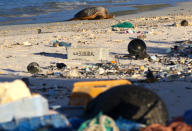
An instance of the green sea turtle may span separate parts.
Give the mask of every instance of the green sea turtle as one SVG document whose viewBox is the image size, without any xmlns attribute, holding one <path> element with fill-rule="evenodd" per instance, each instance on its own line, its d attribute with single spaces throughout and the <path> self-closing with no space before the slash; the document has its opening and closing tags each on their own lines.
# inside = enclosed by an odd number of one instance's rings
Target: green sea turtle
<svg viewBox="0 0 192 131">
<path fill-rule="evenodd" d="M 70 19 L 73 20 L 89 20 L 102 19 L 106 19 L 113 18 L 113 15 L 108 13 L 107 9 L 101 6 L 97 6 L 99 7 L 89 7 L 82 10 L 75 15 L 74 18 Z"/>
</svg>

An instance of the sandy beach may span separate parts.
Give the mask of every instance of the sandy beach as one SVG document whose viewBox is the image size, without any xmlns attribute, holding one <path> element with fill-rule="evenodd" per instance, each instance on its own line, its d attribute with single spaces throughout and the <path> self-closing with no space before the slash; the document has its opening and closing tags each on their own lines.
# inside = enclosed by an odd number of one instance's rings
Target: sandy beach
<svg viewBox="0 0 192 131">
<path fill-rule="evenodd" d="M 120 21 L 123 22 L 127 21 L 132 23 L 135 27 L 134 32 L 147 32 L 145 42 L 147 46 L 147 51 L 150 56 L 156 55 L 165 56 L 167 55 L 166 50 L 174 46 L 176 41 L 192 40 L 192 2 L 186 2 L 184 3 L 180 3 L 174 7 L 170 7 L 159 10 L 144 12 L 136 14 L 117 17 L 114 19 L 99 20 L 83 21 L 72 21 L 42 24 L 20 25 L 0 26 L 0 81 L 10 81 L 18 78 L 29 77 L 31 85 L 29 86 L 33 92 L 37 92 L 43 94 L 49 101 L 50 106 L 55 105 L 67 105 L 72 88 L 74 82 L 78 81 L 91 80 L 83 78 L 79 79 L 75 78 L 74 79 L 58 78 L 39 78 L 31 77 L 32 75 L 27 70 L 27 65 L 32 62 L 37 62 L 42 69 L 42 73 L 47 74 L 49 71 L 47 67 L 56 63 L 65 63 L 68 68 L 80 67 L 88 63 L 97 63 L 101 61 L 71 60 L 65 58 L 67 53 L 65 47 L 53 47 L 53 41 L 55 40 L 72 43 L 72 48 L 86 47 L 97 48 L 106 48 L 110 50 L 110 56 L 109 61 L 115 60 L 113 54 L 128 54 L 127 47 L 132 38 L 136 38 L 140 33 L 126 33 L 123 31 L 113 31 L 111 26 L 116 24 Z M 182 115 L 187 110 L 192 108 L 191 100 L 192 90 L 192 74 L 183 79 L 167 81 L 161 81 L 153 83 L 135 83 L 155 91 L 163 99 L 169 111 L 170 119 Z M 156 68 L 166 68 L 166 66 L 160 63 L 143 60 L 119 59 L 119 64 L 134 64 L 139 66 L 144 65 L 146 70 L 148 66 Z M 180 22 L 185 19 L 189 22 L 189 26 L 180 26 Z M 136 81 L 144 78 L 141 76 L 133 76 L 128 79 Z M 41 88 L 55 89 L 54 94 L 49 95 L 50 91 L 42 91 Z M 37 31 L 40 28 L 42 32 L 38 35 Z M 96 79 L 107 79 L 102 76 Z M 56 90 L 58 86 L 62 87 L 61 90 Z M 117 79 L 122 79 L 118 75 Z"/>
</svg>

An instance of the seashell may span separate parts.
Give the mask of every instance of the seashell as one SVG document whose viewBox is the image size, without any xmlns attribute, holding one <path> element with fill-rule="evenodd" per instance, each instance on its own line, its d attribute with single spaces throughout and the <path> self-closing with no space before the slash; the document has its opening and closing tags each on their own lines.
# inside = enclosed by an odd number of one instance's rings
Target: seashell
<svg viewBox="0 0 192 131">
<path fill-rule="evenodd" d="M 27 42 L 23 42 L 23 45 L 31 46 L 32 44 L 30 42 L 26 41 Z"/>
</svg>

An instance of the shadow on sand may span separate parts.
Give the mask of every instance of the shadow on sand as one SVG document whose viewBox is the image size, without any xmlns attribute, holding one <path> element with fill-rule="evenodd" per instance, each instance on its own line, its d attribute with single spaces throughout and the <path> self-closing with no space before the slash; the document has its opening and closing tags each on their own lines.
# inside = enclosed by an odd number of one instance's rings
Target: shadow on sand
<svg viewBox="0 0 192 131">
<path fill-rule="evenodd" d="M 40 55 L 50 57 L 58 58 L 67 59 L 67 54 L 55 53 L 54 53 L 41 52 L 37 53 L 34 53 L 34 55 Z"/>
</svg>

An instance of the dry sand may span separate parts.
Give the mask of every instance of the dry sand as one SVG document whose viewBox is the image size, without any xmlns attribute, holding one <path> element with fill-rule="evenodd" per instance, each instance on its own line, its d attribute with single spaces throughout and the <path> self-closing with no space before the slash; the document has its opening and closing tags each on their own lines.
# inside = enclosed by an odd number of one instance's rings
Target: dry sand
<svg viewBox="0 0 192 131">
<path fill-rule="evenodd" d="M 135 37 L 139 34 L 134 33 L 132 34 L 128 34 L 112 31 L 111 26 L 119 22 L 116 20 L 128 21 L 136 25 L 135 31 L 148 31 L 147 37 L 145 41 L 147 45 L 149 54 L 165 55 L 168 48 L 172 47 L 175 41 L 188 40 L 192 40 L 192 8 L 191 10 L 192 2 L 179 3 L 176 7 L 171 7 L 160 10 L 145 12 L 137 14 L 118 17 L 114 19 L 86 21 L 82 21 L 62 22 L 45 24 L 23 25 L 1 26 L 0 29 L 0 76 L 1 74 L 0 81 L 4 81 L 24 77 L 30 77 L 31 75 L 26 68 L 29 63 L 34 61 L 40 64 L 41 67 L 46 67 L 53 63 L 61 62 L 66 63 L 69 67 L 80 66 L 88 61 L 66 60 L 64 56 L 66 52 L 64 47 L 51 47 L 53 40 L 68 42 L 72 43 L 72 47 L 100 47 L 109 48 L 111 53 L 122 53 L 127 54 L 127 46 L 130 41 L 130 37 Z M 191 77 L 186 81 L 159 82 L 147 84 L 143 84 L 144 87 L 152 89 L 160 95 L 166 104 L 170 114 L 170 118 L 182 115 L 187 109 L 192 109 L 191 99 L 192 91 L 188 88 L 192 88 Z M 65 80 L 63 79 L 57 79 L 29 78 L 32 85 L 30 87 L 37 90 L 49 99 L 49 105 L 55 105 L 59 104 L 63 105 L 67 105 L 68 99 L 74 82 L 80 79 Z M 54 88 L 58 86 L 62 86 L 61 90 L 56 90 L 61 93 L 58 97 L 48 96 L 45 92 L 47 91 L 39 91 L 42 87 L 55 89 Z M 189 21 L 191 25 L 186 27 L 176 26 L 171 26 L 175 22 L 179 25 L 180 21 L 184 19 Z M 147 61 L 141 60 L 121 60 L 120 63 L 124 64 L 132 62 L 142 65 Z M 50 54 L 47 56 L 39 55 L 40 52 L 46 52 Z M 41 29 L 43 33 L 38 34 L 36 29 Z M 29 42 L 31 45 L 23 45 L 24 42 Z M 154 64 L 153 66 L 157 67 L 162 65 Z M 95 63 L 99 61 L 89 61 L 91 63 Z M 53 54 L 57 52 L 57 55 Z"/>
</svg>

